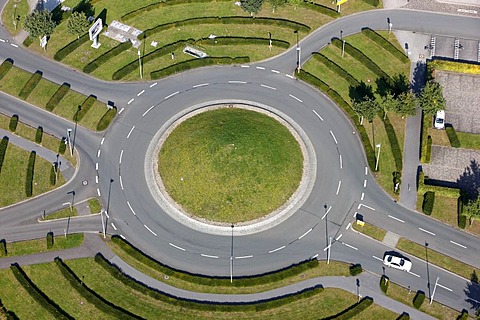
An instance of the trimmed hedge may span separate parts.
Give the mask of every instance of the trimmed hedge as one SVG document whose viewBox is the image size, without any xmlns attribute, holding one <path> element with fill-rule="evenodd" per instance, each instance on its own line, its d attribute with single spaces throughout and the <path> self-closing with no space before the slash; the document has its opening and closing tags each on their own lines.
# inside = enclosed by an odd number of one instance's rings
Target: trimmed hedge
<svg viewBox="0 0 480 320">
<path fill-rule="evenodd" d="M 62 138 L 60 141 L 58 151 L 59 154 L 64 154 L 66 150 L 66 138 Z"/>
<path fill-rule="evenodd" d="M 400 315 L 400 316 L 395 319 L 398 320 L 410 320 L 410 317 L 408 313 L 404 312 Z"/>
<path fill-rule="evenodd" d="M 313 52 L 313 58 L 318 61 L 322 63 L 328 68 L 341 77 L 348 81 L 351 86 L 355 87 L 359 85 L 359 82 L 350 74 L 344 69 L 331 60 L 329 59 L 321 53 L 317 52 Z"/>
<path fill-rule="evenodd" d="M 351 275 L 354 276 L 358 275 L 359 274 L 363 271 L 361 264 L 354 264 L 350 266 L 349 270 Z"/>
<path fill-rule="evenodd" d="M 351 319 L 359 314 L 365 310 L 373 304 L 373 298 L 367 296 L 362 299 L 357 303 L 356 303 L 348 308 L 333 316 L 325 318 L 323 319 L 327 319 L 344 320 Z"/>
<path fill-rule="evenodd" d="M 249 37 L 222 36 L 211 39 L 212 38 L 203 38 L 196 41 L 196 44 L 203 45 L 262 45 L 269 46 L 269 38 Z M 286 41 L 280 40 L 272 39 L 272 46 L 274 46 L 286 49 L 290 48 L 290 43 Z"/>
<path fill-rule="evenodd" d="M 383 274 L 380 280 L 380 287 L 382 291 L 382 292 L 387 293 L 387 292 L 389 285 L 390 282 L 388 277 L 384 275 Z"/>
<path fill-rule="evenodd" d="M 387 135 L 391 148 L 392 153 L 394 158 L 396 169 L 397 172 L 401 172 L 403 168 L 402 158 L 403 156 L 401 148 L 393 126 L 390 121 L 388 116 L 386 115 L 382 118 Z"/>
<path fill-rule="evenodd" d="M 141 317 L 132 313 L 131 312 L 113 304 L 105 299 L 94 291 L 85 285 L 81 279 L 75 275 L 75 274 L 59 257 L 55 257 L 55 262 L 60 271 L 65 278 L 76 291 L 86 300 L 91 303 L 97 308 L 103 312 L 113 316 L 119 319 L 142 319 Z"/>
<path fill-rule="evenodd" d="M 392 173 L 393 177 L 393 191 L 397 194 L 401 193 L 400 192 L 401 180 L 401 173 L 396 171 Z M 398 183 L 398 186 L 396 191 L 395 189 L 395 185 L 396 187 Z"/>
<path fill-rule="evenodd" d="M 15 277 L 28 294 L 38 303 L 46 310 L 56 319 L 74 319 L 65 311 L 36 286 L 27 275 L 20 267 L 17 262 L 11 265 L 11 269 Z"/>
<path fill-rule="evenodd" d="M 463 309 L 460 314 L 456 319 L 457 320 L 468 320 L 469 318 L 469 314 L 467 310 Z"/>
<path fill-rule="evenodd" d="M 56 164 L 52 165 L 50 173 L 50 185 L 54 186 L 56 183 L 57 178 L 56 174 L 56 170 L 58 170 L 58 164 L 54 163 Z"/>
<path fill-rule="evenodd" d="M 26 47 L 28 47 L 34 42 L 34 38 L 30 36 L 26 36 L 28 37 L 23 41 L 23 45 Z"/>
<path fill-rule="evenodd" d="M 31 151 L 27 167 L 26 177 L 25 184 L 25 192 L 27 197 L 31 197 L 33 193 L 33 185 L 34 171 L 35 167 L 36 153 L 35 151 Z"/>
<path fill-rule="evenodd" d="M 41 126 L 39 126 L 36 131 L 35 137 L 35 141 L 37 144 L 41 144 L 43 136 L 43 127 Z"/>
<path fill-rule="evenodd" d="M 15 114 L 11 117 L 9 124 L 9 129 L 11 132 L 15 132 L 18 124 L 19 118 L 19 116 Z"/>
<path fill-rule="evenodd" d="M 97 97 L 93 95 L 91 95 L 85 99 L 81 106 L 79 106 L 79 110 L 75 113 L 74 118 L 73 120 L 79 122 L 81 121 L 91 108 L 93 106 L 97 99 Z M 76 120 L 75 118 L 76 116 Z"/>
<path fill-rule="evenodd" d="M 426 147 L 425 160 L 424 162 L 426 163 L 430 163 L 431 158 L 432 144 L 432 138 L 429 134 L 427 137 Z"/>
<path fill-rule="evenodd" d="M 460 197 L 460 189 L 454 188 L 445 187 L 430 185 L 426 184 L 428 183 L 428 177 L 424 177 L 424 172 L 420 172 L 419 174 L 418 183 L 418 192 L 422 193 L 422 194 L 428 191 L 432 191 L 436 193 L 437 196 L 441 196 L 451 198 L 456 198 Z"/>
<path fill-rule="evenodd" d="M 427 191 L 424 195 L 424 197 L 422 205 L 422 209 L 425 214 L 430 215 L 432 214 L 434 204 L 435 196 L 435 192 L 429 191 Z"/>
<path fill-rule="evenodd" d="M 54 235 L 52 231 L 51 231 L 47 233 L 46 237 L 47 249 L 52 249 L 54 245 Z"/>
<path fill-rule="evenodd" d="M 54 58 L 57 61 L 61 61 L 69 54 L 75 50 L 90 39 L 88 33 L 83 34 L 80 38 L 76 39 L 65 46 L 59 50 L 55 53 Z"/>
<path fill-rule="evenodd" d="M 101 55 L 94 60 L 89 63 L 83 68 L 83 72 L 87 73 L 88 74 L 94 71 L 99 67 L 105 63 L 110 59 L 127 50 L 131 48 L 133 44 L 129 41 L 122 43 L 113 48 L 106 52 Z"/>
<path fill-rule="evenodd" d="M 9 58 L 8 58 L 4 60 L 0 66 L 0 81 L 6 75 L 13 66 L 13 60 Z"/>
<path fill-rule="evenodd" d="M 2 170 L 2 168 L 6 152 L 8 146 L 9 138 L 6 136 L 4 136 L 1 141 L 0 144 L 0 173 Z"/>
<path fill-rule="evenodd" d="M 310 1 L 304 1 L 299 5 L 307 9 L 315 11 L 333 18 L 339 17 L 341 15 L 335 10 L 330 8 L 314 2 Z"/>
<path fill-rule="evenodd" d="M 380 67 L 361 51 L 347 42 L 345 42 L 344 51 L 350 55 L 369 69 L 379 77 L 381 78 L 390 79 L 389 75 L 384 72 Z M 335 37 L 331 39 L 331 43 L 341 49 L 343 45 L 343 41 Z"/>
<path fill-rule="evenodd" d="M 428 129 L 430 125 L 429 118 L 429 116 L 425 115 L 423 111 L 422 112 L 421 133 L 421 149 L 420 162 L 425 163 L 427 163 L 430 161 L 430 155 L 428 151 Z M 427 158 L 428 158 L 428 162 L 427 162 Z"/>
<path fill-rule="evenodd" d="M 461 145 L 455 130 L 453 126 L 449 125 L 445 125 L 445 130 L 447 134 L 451 146 L 455 148 L 460 148 Z"/>
<path fill-rule="evenodd" d="M 97 126 L 96 130 L 98 131 L 102 131 L 108 128 L 108 127 L 115 117 L 117 110 L 114 106 L 113 108 L 107 110 L 98 123 Z"/>
<path fill-rule="evenodd" d="M 26 83 L 19 93 L 19 98 L 26 100 L 31 93 L 36 87 L 42 78 L 43 73 L 42 72 L 37 70 L 35 73 L 33 73 L 29 80 Z"/>
<path fill-rule="evenodd" d="M 418 309 L 420 308 L 423 303 L 425 299 L 425 293 L 423 291 L 419 290 L 416 294 L 414 298 L 413 299 L 413 306 Z"/>
<path fill-rule="evenodd" d="M 0 242 L 0 256 L 7 256 L 7 252 L 6 241 L 5 239 L 1 239 Z"/>
<path fill-rule="evenodd" d="M 361 0 L 364 2 L 375 7 L 379 7 L 378 6 L 380 2 L 380 0 Z"/>
<path fill-rule="evenodd" d="M 373 30 L 367 27 L 366 27 L 361 30 L 363 34 L 379 45 L 391 54 L 396 58 L 403 63 L 407 63 L 409 62 L 409 58 L 408 57 L 404 52 L 400 50 L 389 41 L 379 34 Z"/>
<path fill-rule="evenodd" d="M 60 102 L 68 92 L 70 89 L 70 84 L 66 83 L 63 83 L 49 100 L 46 105 L 46 110 L 52 112 L 54 109 Z"/>
</svg>

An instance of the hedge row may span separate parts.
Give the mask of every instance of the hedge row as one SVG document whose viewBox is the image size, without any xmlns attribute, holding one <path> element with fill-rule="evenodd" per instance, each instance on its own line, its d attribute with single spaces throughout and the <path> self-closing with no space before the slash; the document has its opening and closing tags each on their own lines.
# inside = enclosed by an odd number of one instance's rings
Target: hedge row
<svg viewBox="0 0 480 320">
<path fill-rule="evenodd" d="M 363 28 L 362 29 L 362 33 L 375 42 L 391 54 L 400 61 L 404 63 L 408 63 L 410 59 L 406 56 L 404 52 L 400 50 L 389 41 L 379 34 L 373 30 L 367 27 Z"/>
<path fill-rule="evenodd" d="M 326 318 L 325 319 L 345 320 L 354 318 L 356 316 L 365 310 L 373 304 L 373 298 L 366 296 L 368 297 L 365 297 L 357 303 L 344 310 L 336 315 Z"/>
<path fill-rule="evenodd" d="M 52 249 L 54 246 L 54 235 L 52 231 L 51 231 L 47 233 L 46 237 L 46 241 L 47 249 Z"/>
<path fill-rule="evenodd" d="M 351 86 L 355 87 L 359 85 L 359 82 L 350 74 L 344 69 L 331 60 L 329 59 L 321 53 L 317 52 L 314 52 L 313 55 L 314 59 L 322 63 L 328 68 L 341 77 L 348 81 Z"/>
<path fill-rule="evenodd" d="M 9 129 L 11 132 L 15 132 L 18 124 L 19 118 L 19 116 L 15 114 L 11 117 L 9 124 Z"/>
<path fill-rule="evenodd" d="M 24 86 L 19 93 L 19 98 L 26 100 L 31 93 L 36 87 L 42 78 L 42 72 L 40 71 L 35 71 L 30 78 Z"/>
<path fill-rule="evenodd" d="M 116 113 L 117 113 L 117 109 L 115 107 L 107 110 L 99 121 L 96 128 L 97 131 L 102 131 L 108 128 L 108 127 L 115 117 Z"/>
<path fill-rule="evenodd" d="M 159 70 L 154 71 L 150 73 L 152 79 L 157 79 L 180 72 L 186 71 L 192 69 L 211 65 L 226 64 L 234 64 L 247 63 L 250 61 L 249 57 L 208 57 L 200 59 L 193 59 L 184 61 L 164 68 Z"/>
<path fill-rule="evenodd" d="M 55 257 L 55 262 L 60 271 L 65 278 L 70 284 L 84 299 L 93 304 L 97 308 L 103 312 L 119 319 L 142 319 L 142 318 L 108 301 L 91 289 L 85 285 L 81 279 L 75 275 L 75 274 L 59 257 Z"/>
<path fill-rule="evenodd" d="M 347 42 L 345 42 L 344 51 L 350 55 L 369 69 L 379 77 L 382 78 L 389 79 L 390 77 L 374 62 L 361 51 L 353 46 Z M 331 43 L 341 49 L 343 45 L 343 41 L 335 37 L 331 39 Z"/>
<path fill-rule="evenodd" d="M 395 319 L 397 320 L 410 320 L 410 317 L 408 313 L 404 312 Z"/>
<path fill-rule="evenodd" d="M 380 280 L 380 287 L 382 291 L 382 292 L 387 293 L 389 285 L 390 282 L 388 277 L 384 275 L 383 274 Z"/>
<path fill-rule="evenodd" d="M 464 229 L 465 229 L 467 222 L 467 218 L 464 214 L 463 216 L 463 205 L 464 201 L 462 196 L 458 198 L 457 205 L 458 224 L 459 228 Z"/>
<path fill-rule="evenodd" d="M 54 58 L 57 61 L 61 61 L 69 54 L 75 50 L 90 39 L 88 33 L 83 34 L 80 38 L 76 39 L 65 46 L 59 50 L 55 53 Z"/>
<path fill-rule="evenodd" d="M 416 294 L 414 298 L 413 299 L 413 306 L 418 309 L 420 308 L 423 303 L 425 299 L 425 294 L 424 292 L 419 290 Z"/>
<path fill-rule="evenodd" d="M 7 250 L 6 241 L 5 239 L 1 239 L 0 242 L 0 256 L 7 256 Z"/>
<path fill-rule="evenodd" d="M 36 156 L 36 152 L 35 151 L 31 151 L 28 162 L 26 175 L 25 186 L 25 192 L 27 197 L 31 197 L 33 193 L 33 184 L 34 172 Z"/>
<path fill-rule="evenodd" d="M 72 317 L 53 301 L 43 292 L 37 287 L 20 267 L 17 262 L 11 265 L 11 269 L 15 277 L 21 285 L 33 299 L 49 312 L 55 319 L 75 319 Z"/>
<path fill-rule="evenodd" d="M 1 141 L 0 144 L 0 173 L 2 170 L 2 168 L 8 145 L 9 139 L 7 136 L 4 136 Z"/>
<path fill-rule="evenodd" d="M 269 38 L 249 37 L 221 36 L 223 37 L 217 37 L 212 39 L 210 38 L 203 38 L 196 41 L 197 44 L 204 45 L 246 45 L 244 44 L 253 45 L 262 45 L 269 46 Z M 272 46 L 288 49 L 290 47 L 290 43 L 282 40 L 272 39 Z"/>
<path fill-rule="evenodd" d="M 35 143 L 40 144 L 41 144 L 43 137 L 43 128 L 42 126 L 38 126 L 36 130 L 35 139 Z"/>
<path fill-rule="evenodd" d="M 305 8 L 311 10 L 315 11 L 333 18 L 339 17 L 341 15 L 335 10 L 330 8 L 314 2 L 312 1 L 303 1 L 300 5 Z"/>
<path fill-rule="evenodd" d="M 378 6 L 380 2 L 380 0 L 363 0 L 363 2 L 364 2 L 375 7 L 379 7 Z"/>
<path fill-rule="evenodd" d="M 49 100 L 46 105 L 46 110 L 52 112 L 54 109 L 60 102 L 68 92 L 70 89 L 70 84 L 66 83 L 63 83 Z"/>
<path fill-rule="evenodd" d="M 449 125 L 445 125 L 445 130 L 447 134 L 451 146 L 455 148 L 460 148 L 461 145 L 455 130 L 453 126 Z"/>
<path fill-rule="evenodd" d="M 58 153 L 60 154 L 64 154 L 66 150 L 66 139 L 64 138 L 62 138 L 59 144 Z"/>
<path fill-rule="evenodd" d="M 349 267 L 350 274 L 353 276 L 355 276 L 359 274 L 364 271 L 363 270 L 361 264 L 354 264 Z"/>
<path fill-rule="evenodd" d="M 393 126 L 390 121 L 388 116 L 386 114 L 383 118 L 383 121 L 386 132 L 391 148 L 392 153 L 394 158 L 396 169 L 397 172 L 401 172 L 403 168 L 403 162 L 402 157 L 403 157 L 401 148 Z"/>
<path fill-rule="evenodd" d="M 101 55 L 94 60 L 89 63 L 83 68 L 83 72 L 87 73 L 88 74 L 92 72 L 105 63 L 110 59 L 127 50 L 131 48 L 133 44 L 129 41 L 126 42 L 122 43 L 113 48 L 106 52 Z"/>
<path fill-rule="evenodd" d="M 422 209 L 425 214 L 430 215 L 432 214 L 435 198 L 435 192 L 429 191 L 427 191 L 424 195 L 424 197 L 422 205 Z"/>
<path fill-rule="evenodd" d="M 3 79 L 3 78 L 13 66 L 13 60 L 9 58 L 7 58 L 0 66 L 0 80 Z"/>
<path fill-rule="evenodd" d="M 432 146 L 433 140 L 432 142 L 432 138 L 429 134 L 427 137 L 426 148 L 425 159 L 425 163 L 430 163 L 431 158 Z"/>
<path fill-rule="evenodd" d="M 469 314 L 467 310 L 463 309 L 460 314 L 456 319 L 457 320 L 468 320 L 469 318 Z"/>
<path fill-rule="evenodd" d="M 432 185 L 428 185 L 428 177 L 424 177 L 424 172 L 420 172 L 419 174 L 418 183 L 418 193 L 419 191 L 422 195 L 423 194 L 428 191 L 432 191 L 436 193 L 437 196 L 441 196 L 451 198 L 456 198 L 460 197 L 460 189 L 454 188 L 444 187 Z"/>
<path fill-rule="evenodd" d="M 428 129 L 430 125 L 429 118 L 429 116 L 427 116 L 422 112 L 421 133 L 421 149 L 420 162 L 425 163 L 429 163 L 430 161 L 430 155 L 431 149 L 429 153 L 428 151 Z"/>
<path fill-rule="evenodd" d="M 184 308 L 200 310 L 227 312 L 261 311 L 276 308 L 280 306 L 313 296 L 323 291 L 323 287 L 320 285 L 305 289 L 295 293 L 282 296 L 271 299 L 267 299 L 243 303 L 225 303 L 209 301 L 200 301 L 176 297 L 158 290 L 150 287 L 123 273 L 116 265 L 112 264 L 99 253 L 95 257 L 95 261 L 107 271 L 116 279 L 134 290 L 160 301 Z"/>
<path fill-rule="evenodd" d="M 203 276 L 182 271 L 172 268 L 159 262 L 136 248 L 127 241 L 116 235 L 113 235 L 111 239 L 117 245 L 126 253 L 141 263 L 159 272 L 168 276 L 178 278 L 188 282 L 209 286 L 224 286 L 247 287 L 276 282 L 277 281 L 298 275 L 308 270 L 318 267 L 318 260 L 314 259 L 298 263 L 284 269 L 277 271 L 260 275 L 243 277 L 236 279 L 232 284 L 229 277 L 213 277 Z"/>
<path fill-rule="evenodd" d="M 86 98 L 75 114 L 73 120 L 77 122 L 80 122 L 88 112 L 96 101 L 97 100 L 96 96 L 92 95 L 90 95 L 90 96 Z"/>
<path fill-rule="evenodd" d="M 50 185 L 54 186 L 56 183 L 57 177 L 56 170 L 58 170 L 58 164 L 56 163 L 53 164 L 55 165 L 52 165 L 50 173 Z"/>
</svg>

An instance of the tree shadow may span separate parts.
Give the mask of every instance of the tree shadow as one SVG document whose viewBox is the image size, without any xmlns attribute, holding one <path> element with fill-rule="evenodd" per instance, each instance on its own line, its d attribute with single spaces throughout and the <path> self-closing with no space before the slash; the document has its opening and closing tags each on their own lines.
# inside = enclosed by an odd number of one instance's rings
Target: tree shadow
<svg viewBox="0 0 480 320">
<path fill-rule="evenodd" d="M 457 180 L 457 185 L 466 196 L 467 200 L 474 200 L 479 197 L 480 187 L 480 170 L 479 163 L 475 159 L 470 161 L 470 166 L 465 168 L 464 172 Z"/>
<path fill-rule="evenodd" d="M 414 93 L 418 94 L 422 91 L 420 90 L 425 86 L 426 80 L 426 71 L 427 73 L 426 63 L 419 61 L 416 64 L 412 77 L 411 88 Z"/>
<path fill-rule="evenodd" d="M 391 92 L 394 97 L 397 97 L 403 93 L 408 92 L 410 88 L 410 84 L 408 79 L 405 74 L 396 74 L 392 77 L 391 86 Z"/>
<path fill-rule="evenodd" d="M 349 89 L 349 96 L 353 103 L 354 102 L 359 102 L 363 100 L 367 100 L 364 98 L 366 98 L 374 99 L 373 87 L 372 86 L 367 84 L 363 81 L 361 81 L 358 86 L 350 86 Z"/>
<path fill-rule="evenodd" d="M 375 81 L 377 88 L 376 92 L 381 96 L 383 97 L 390 93 L 391 93 L 391 86 L 392 86 L 390 78 L 384 77 L 383 76 L 378 78 Z"/>
<path fill-rule="evenodd" d="M 474 281 L 468 281 L 467 284 L 466 289 L 465 287 L 464 292 L 467 298 L 466 297 L 465 301 L 470 304 L 474 314 L 478 312 L 480 308 L 480 285 L 477 283 L 472 282 Z"/>
<path fill-rule="evenodd" d="M 82 0 L 73 8 L 72 12 L 83 12 L 87 18 L 95 15 L 95 9 L 91 3 L 90 0 Z"/>
</svg>

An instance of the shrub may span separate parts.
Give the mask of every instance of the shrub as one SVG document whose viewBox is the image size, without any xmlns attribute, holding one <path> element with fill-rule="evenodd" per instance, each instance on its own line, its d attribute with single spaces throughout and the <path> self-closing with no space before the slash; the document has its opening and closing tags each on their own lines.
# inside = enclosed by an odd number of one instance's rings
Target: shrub
<svg viewBox="0 0 480 320">
<path fill-rule="evenodd" d="M 91 108 L 96 101 L 97 100 L 96 96 L 92 95 L 90 95 L 82 104 L 80 107 L 80 108 L 76 113 L 76 118 L 75 120 L 75 115 L 73 120 L 79 122 L 81 121 Z"/>
<path fill-rule="evenodd" d="M 36 131 L 35 137 L 35 141 L 37 144 L 41 144 L 43 136 L 43 127 L 41 126 L 39 126 Z"/>
<path fill-rule="evenodd" d="M 400 193 L 401 177 L 401 173 L 396 171 L 392 173 L 393 177 L 393 189 L 396 194 L 398 194 Z"/>
<path fill-rule="evenodd" d="M 310 1 L 303 1 L 300 5 L 305 8 L 310 9 L 308 10 L 313 10 L 322 14 L 335 18 L 339 16 L 340 14 L 335 10 L 317 3 Z"/>
<path fill-rule="evenodd" d="M 358 86 L 359 82 L 351 75 L 344 69 L 328 58 L 322 54 L 317 52 L 314 52 L 313 56 L 315 60 L 316 60 L 322 63 L 328 68 L 341 77 L 348 81 L 351 86 Z"/>
<path fill-rule="evenodd" d="M 410 320 L 410 317 L 408 313 L 404 312 L 400 315 L 400 316 L 395 319 L 398 320 Z"/>
<path fill-rule="evenodd" d="M 457 148 L 459 148 L 461 145 L 455 130 L 454 127 L 448 124 L 445 127 L 446 132 L 449 140 L 452 147 Z"/>
<path fill-rule="evenodd" d="M 46 110 L 50 111 L 50 112 L 54 110 L 54 109 L 60 102 L 68 92 L 70 88 L 70 84 L 66 83 L 63 83 L 54 94 L 47 103 L 46 106 Z"/>
<path fill-rule="evenodd" d="M 60 141 L 58 151 L 59 154 L 64 154 L 66 150 L 66 138 L 62 138 Z"/>
<path fill-rule="evenodd" d="M 83 72 L 87 73 L 87 74 L 92 72 L 105 63 L 110 59 L 127 50 L 131 48 L 133 44 L 129 41 L 126 42 L 122 43 L 113 48 L 106 52 L 101 55 L 94 60 L 89 63 L 83 68 Z"/>
<path fill-rule="evenodd" d="M 10 120 L 9 127 L 9 128 L 11 132 L 15 132 L 18 124 L 19 116 L 15 114 L 13 115 L 12 116 Z"/>
<path fill-rule="evenodd" d="M 431 158 L 432 142 L 432 138 L 429 134 L 427 137 L 426 147 L 425 162 L 426 163 L 430 163 Z"/>
<path fill-rule="evenodd" d="M 33 193 L 33 185 L 34 171 L 35 165 L 36 153 L 35 151 L 31 151 L 27 167 L 26 177 L 25 184 L 25 189 L 26 195 L 27 197 L 31 197 Z"/>
<path fill-rule="evenodd" d="M 465 230 L 467 222 L 467 218 L 464 214 L 463 216 L 463 206 L 464 200 L 463 202 L 463 197 L 459 197 L 457 203 L 458 224 L 458 227 Z"/>
<path fill-rule="evenodd" d="M 6 256 L 7 254 L 6 240 L 5 239 L 1 239 L 0 242 L 0 256 Z"/>
<path fill-rule="evenodd" d="M 23 45 L 26 47 L 28 47 L 33 43 L 35 39 L 33 37 L 29 36 L 27 36 L 27 38 L 23 41 Z"/>
<path fill-rule="evenodd" d="M 402 160 L 403 155 L 402 152 L 396 133 L 393 126 L 390 121 L 388 116 L 386 115 L 383 119 L 384 126 L 385 128 L 390 145 L 392 153 L 394 158 L 396 169 L 396 171 L 401 172 L 403 167 Z"/>
<path fill-rule="evenodd" d="M 19 283 L 27 292 L 33 299 L 43 307 L 56 319 L 74 319 L 52 300 L 34 284 L 24 271 L 20 267 L 17 263 L 13 263 L 11 267 L 12 272 Z"/>
<path fill-rule="evenodd" d="M 469 315 L 467 310 L 463 309 L 460 314 L 456 319 L 457 320 L 467 320 L 469 319 Z"/>
<path fill-rule="evenodd" d="M 117 110 L 115 107 L 114 108 L 108 109 L 99 121 L 97 125 L 97 131 L 102 131 L 106 129 L 110 124 L 113 120 L 116 114 Z"/>
<path fill-rule="evenodd" d="M 380 280 L 380 286 L 381 290 L 386 294 L 389 286 L 389 278 L 387 276 L 383 275 L 382 276 Z"/>
<path fill-rule="evenodd" d="M 90 39 L 88 33 L 85 34 L 80 37 L 80 38 L 76 39 L 65 46 L 55 53 L 54 58 L 57 61 L 61 61 L 69 54 L 75 50 Z"/>
<path fill-rule="evenodd" d="M 357 303 L 351 306 L 337 314 L 333 316 L 326 318 L 327 319 L 344 320 L 351 319 L 358 315 L 373 304 L 373 299 L 370 297 L 365 297 Z"/>
<path fill-rule="evenodd" d="M 13 65 L 13 60 L 9 58 L 7 58 L 0 66 L 0 80 L 7 74 L 12 67 Z"/>
<path fill-rule="evenodd" d="M 350 266 L 349 271 L 350 269 L 350 274 L 353 276 L 355 276 L 361 273 L 363 270 L 361 266 L 361 264 L 354 264 Z"/>
<path fill-rule="evenodd" d="M 44 74 L 40 71 L 35 71 L 37 72 L 33 73 L 29 80 L 26 83 L 19 93 L 19 97 L 25 101 L 38 84 L 42 78 L 42 74 Z"/>
<path fill-rule="evenodd" d="M 422 205 L 422 209 L 425 214 L 430 215 L 431 215 L 433 209 L 435 197 L 435 192 L 429 191 L 427 191 L 424 195 L 424 197 Z"/>
<path fill-rule="evenodd" d="M 404 52 L 400 50 L 396 47 L 389 41 L 379 34 L 373 30 L 367 27 L 363 28 L 362 29 L 362 33 L 375 42 L 391 54 L 400 61 L 404 63 L 408 63 L 409 61 L 408 57 L 406 56 Z"/>
<path fill-rule="evenodd" d="M 419 172 L 418 185 L 418 192 L 423 193 L 428 192 L 426 191 L 431 191 L 435 192 L 437 196 L 441 196 L 451 198 L 458 198 L 460 195 L 460 189 L 454 188 L 444 187 L 426 184 L 428 183 L 428 177 L 425 177 L 423 172 Z"/>
<path fill-rule="evenodd" d="M 0 144 L 0 173 L 2 170 L 2 168 L 6 152 L 8 146 L 9 138 L 6 136 L 4 136 L 1 141 Z"/>
<path fill-rule="evenodd" d="M 425 299 L 425 294 L 424 292 L 419 290 L 416 294 L 414 298 L 413 299 L 413 306 L 418 309 L 421 307 Z"/>
<path fill-rule="evenodd" d="M 52 249 L 54 245 L 54 236 L 53 231 L 52 233 L 51 231 L 47 233 L 46 238 L 47 245 L 47 249 Z"/>
</svg>

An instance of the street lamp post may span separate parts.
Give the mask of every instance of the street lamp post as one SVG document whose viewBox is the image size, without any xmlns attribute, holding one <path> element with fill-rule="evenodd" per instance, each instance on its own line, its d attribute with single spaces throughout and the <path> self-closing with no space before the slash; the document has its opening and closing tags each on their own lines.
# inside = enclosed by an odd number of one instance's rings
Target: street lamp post
<svg viewBox="0 0 480 320">
<path fill-rule="evenodd" d="M 231 248 L 230 265 L 230 278 L 232 284 L 233 282 L 233 251 L 234 241 L 233 232 L 234 226 L 232 223 L 231 228 Z"/>
<path fill-rule="evenodd" d="M 438 286 L 439 277 L 437 276 L 435 284 L 433 291 L 433 292 L 430 298 L 430 303 L 428 304 L 432 304 L 433 302 L 434 295 L 436 290 L 437 284 Z"/>
<path fill-rule="evenodd" d="M 138 58 L 139 62 L 139 66 L 140 78 L 143 79 L 143 74 L 141 60 L 141 54 L 140 50 L 137 50 Z"/>
<path fill-rule="evenodd" d="M 81 106 L 78 106 L 78 108 L 74 116 L 75 124 L 73 137 L 72 150 L 72 155 L 73 157 L 73 152 L 75 147 L 75 143 L 77 127 L 78 123 L 78 114 L 81 110 Z"/>
<path fill-rule="evenodd" d="M 428 252 L 428 245 L 429 245 L 426 241 L 425 243 L 425 248 L 426 258 L 427 276 L 427 287 L 429 292 L 429 296 L 431 300 L 432 298 L 430 282 L 429 271 Z"/>
<path fill-rule="evenodd" d="M 71 137 L 70 139 L 72 129 L 68 128 L 67 131 L 67 139 L 70 151 L 71 156 L 73 157 L 73 149 L 72 151 Z"/>
<path fill-rule="evenodd" d="M 107 205 L 106 216 L 109 217 L 108 215 L 109 213 L 110 198 L 111 194 L 111 188 L 112 184 L 114 181 L 115 180 L 111 178 L 110 180 L 109 187 L 108 195 L 107 200 Z"/>
<path fill-rule="evenodd" d="M 68 194 L 72 194 L 72 200 L 73 201 L 69 202 L 70 207 L 70 211 L 73 212 L 74 200 L 75 195 L 75 191 L 73 190 L 69 192 L 66 193 Z"/>
<path fill-rule="evenodd" d="M 375 170 L 376 171 L 378 170 L 379 158 L 380 157 L 381 143 L 380 143 L 376 145 L 376 148 L 378 148 L 378 153 L 376 161 Z"/>
<path fill-rule="evenodd" d="M 342 57 L 344 57 L 345 45 L 345 40 L 342 40 Z"/>
<path fill-rule="evenodd" d="M 299 45 L 299 39 L 298 30 L 295 30 L 294 32 L 296 35 L 296 52 L 297 54 L 296 69 L 298 73 L 300 70 L 300 61 L 301 47 Z"/>
<path fill-rule="evenodd" d="M 269 48 L 271 52 L 272 47 L 272 43 L 271 32 L 268 32 L 269 36 Z"/>
</svg>

